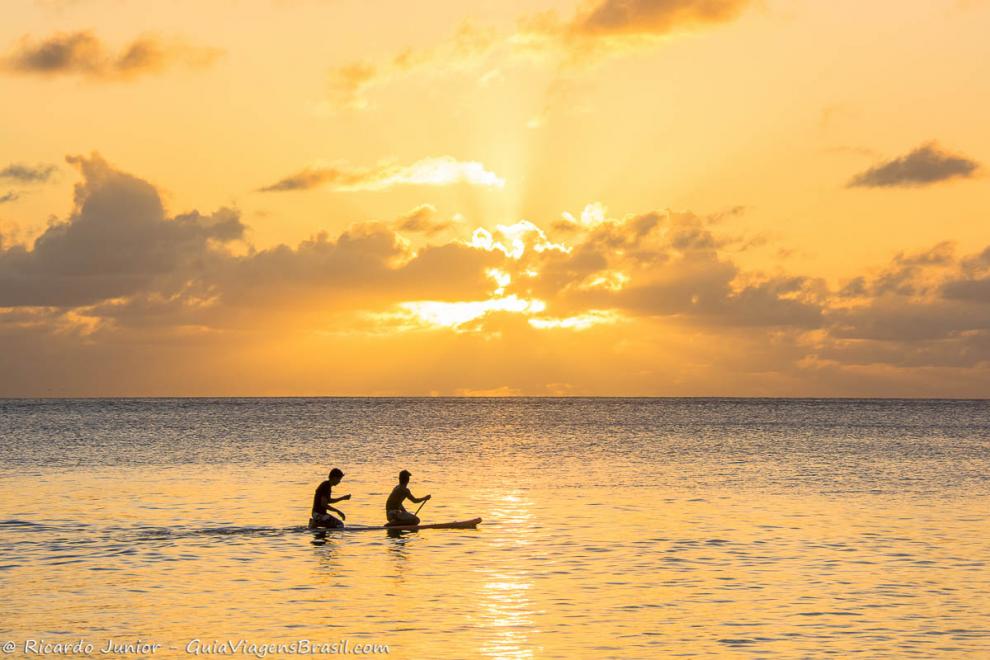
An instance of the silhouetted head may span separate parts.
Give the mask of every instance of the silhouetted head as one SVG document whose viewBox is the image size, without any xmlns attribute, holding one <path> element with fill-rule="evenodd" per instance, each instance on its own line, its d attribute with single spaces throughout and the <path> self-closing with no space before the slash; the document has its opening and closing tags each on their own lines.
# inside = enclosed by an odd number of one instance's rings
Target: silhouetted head
<svg viewBox="0 0 990 660">
<path fill-rule="evenodd" d="M 402 470 L 399 474 L 399 480 L 400 484 L 404 485 L 408 484 L 411 476 L 410 472 L 406 470 Z"/>
<path fill-rule="evenodd" d="M 328 475 L 328 481 L 330 481 L 332 485 L 336 485 L 340 483 L 345 474 L 338 468 L 333 468 Z"/>
</svg>

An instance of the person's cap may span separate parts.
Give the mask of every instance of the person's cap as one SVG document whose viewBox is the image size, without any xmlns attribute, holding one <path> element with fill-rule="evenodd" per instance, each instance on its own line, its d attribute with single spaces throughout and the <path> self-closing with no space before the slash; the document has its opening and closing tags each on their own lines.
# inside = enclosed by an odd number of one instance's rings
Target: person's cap
<svg viewBox="0 0 990 660">
<path fill-rule="evenodd" d="M 405 478 L 411 477 L 411 473 L 407 470 L 402 470 L 399 474 L 400 479 Z"/>
</svg>

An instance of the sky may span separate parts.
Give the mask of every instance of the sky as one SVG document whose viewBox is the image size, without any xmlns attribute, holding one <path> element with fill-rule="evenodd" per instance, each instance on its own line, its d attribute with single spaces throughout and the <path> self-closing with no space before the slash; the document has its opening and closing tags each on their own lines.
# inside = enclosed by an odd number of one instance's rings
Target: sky
<svg viewBox="0 0 990 660">
<path fill-rule="evenodd" d="M 990 391 L 990 132 L 989 3 L 982 0 L 908 0 L 896 3 L 729 0 L 444 1 L 254 0 L 12 0 L 4 4 L 0 32 L 0 396 L 245 396 L 374 395 L 986 397 Z"/>
</svg>

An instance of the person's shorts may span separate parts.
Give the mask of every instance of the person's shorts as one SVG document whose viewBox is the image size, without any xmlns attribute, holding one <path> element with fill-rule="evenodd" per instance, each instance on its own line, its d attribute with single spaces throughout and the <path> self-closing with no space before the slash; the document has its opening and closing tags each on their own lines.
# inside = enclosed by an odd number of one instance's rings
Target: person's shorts
<svg viewBox="0 0 990 660">
<path fill-rule="evenodd" d="M 418 524 L 419 520 L 414 514 L 404 510 L 389 510 L 387 513 L 387 518 L 389 523 L 397 525 L 413 525 Z"/>
<path fill-rule="evenodd" d="M 312 512 L 311 514 L 310 525 L 315 526 L 330 527 L 334 528 L 338 527 L 342 527 L 344 523 L 340 520 L 328 513 Z"/>
</svg>

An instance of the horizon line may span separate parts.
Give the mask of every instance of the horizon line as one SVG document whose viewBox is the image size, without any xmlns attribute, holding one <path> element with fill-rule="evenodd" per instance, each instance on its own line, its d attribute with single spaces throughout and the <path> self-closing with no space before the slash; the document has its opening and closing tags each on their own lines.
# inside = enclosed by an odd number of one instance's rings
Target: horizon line
<svg viewBox="0 0 990 660">
<path fill-rule="evenodd" d="M 759 400 L 878 401 L 990 401 L 990 397 L 889 396 L 783 396 L 761 395 L 400 395 L 391 395 L 120 395 L 40 396 L 0 396 L 0 401 L 25 401 L 108 400 L 133 401 L 142 400 L 225 400 L 248 399 L 256 400 L 269 399 L 375 399 L 386 400 L 409 399 L 437 400 L 446 399 L 472 400 L 575 399 L 633 399 L 656 400 Z"/>
</svg>

